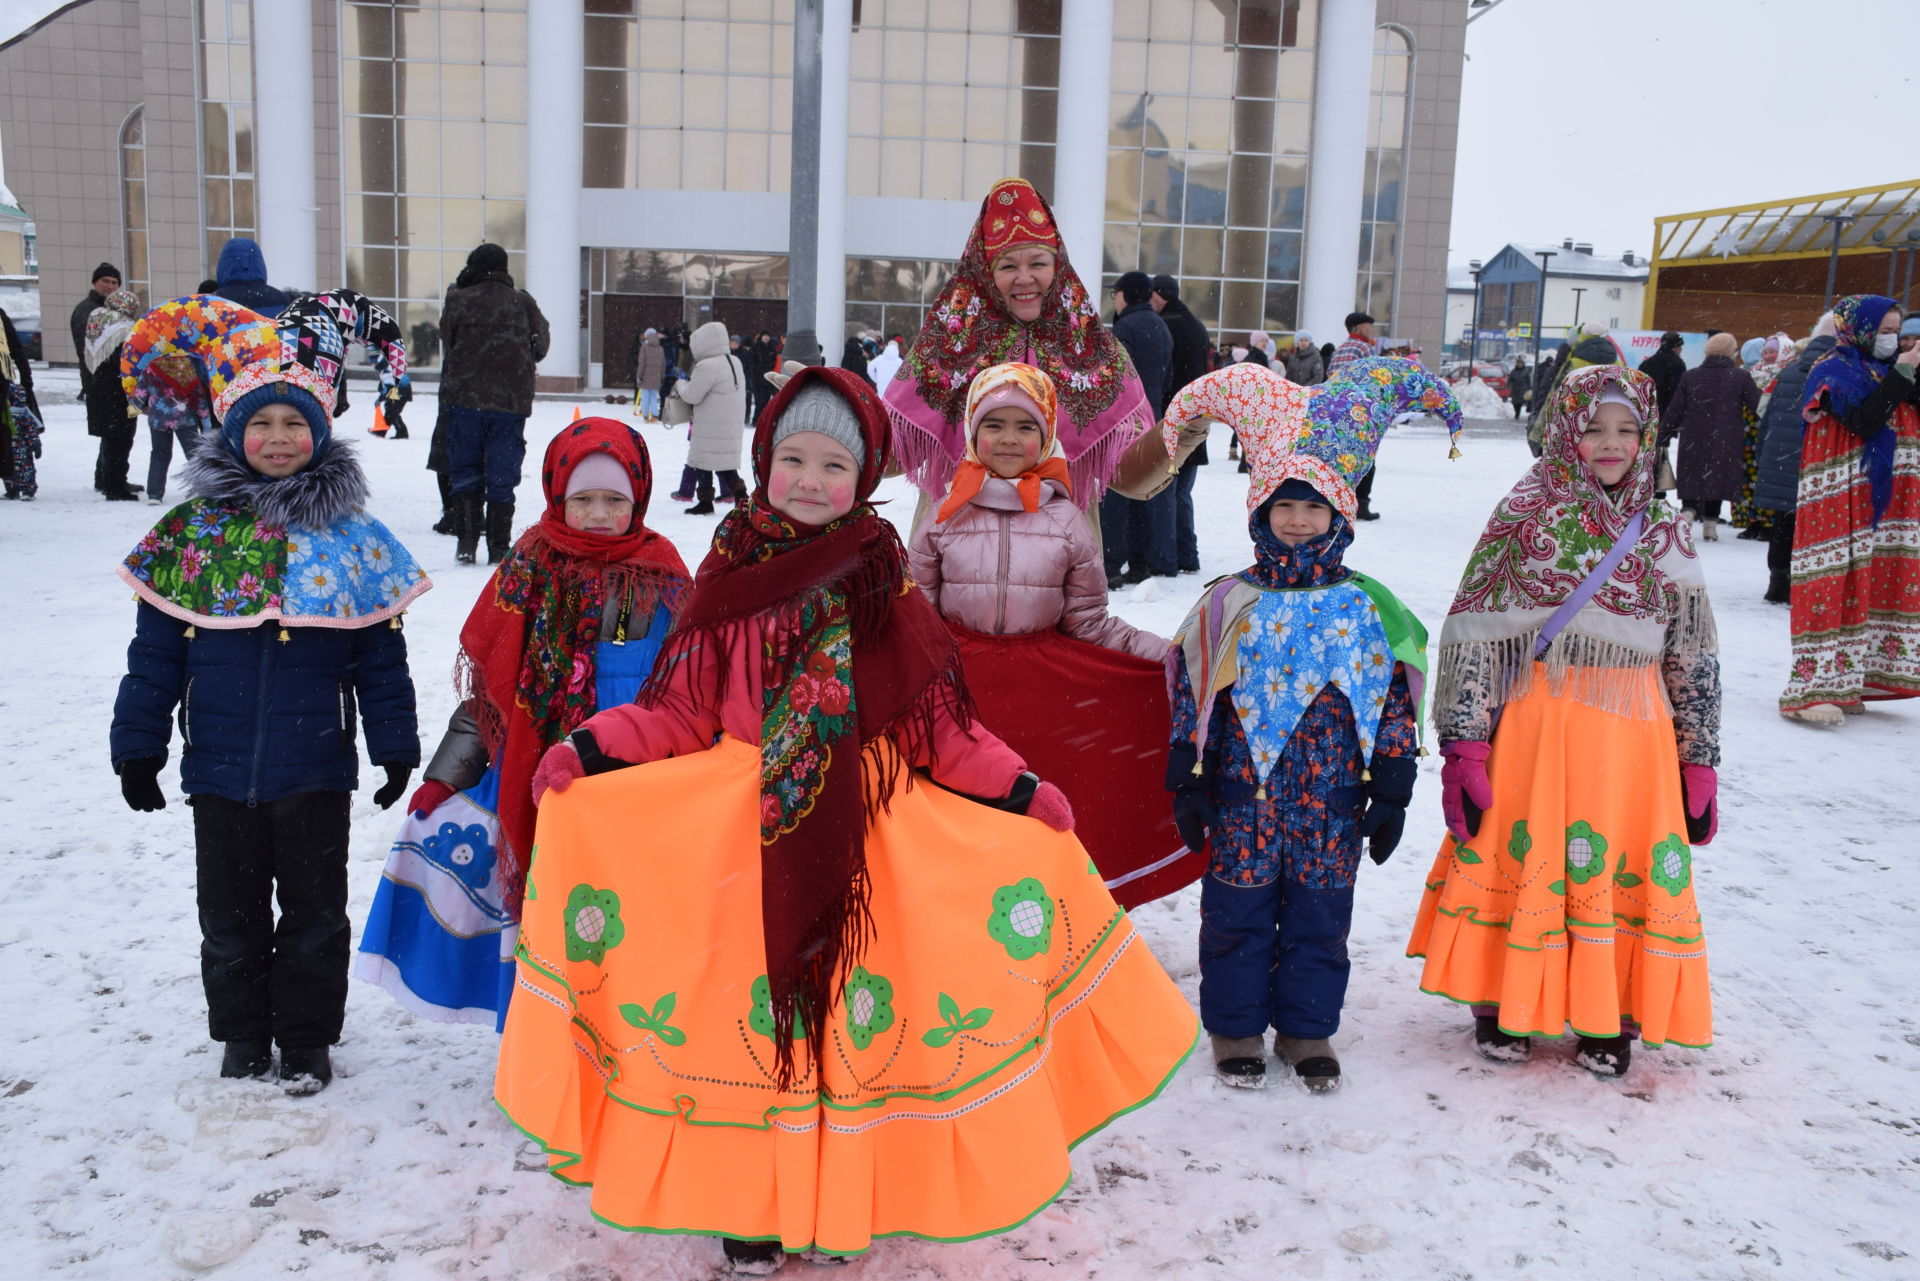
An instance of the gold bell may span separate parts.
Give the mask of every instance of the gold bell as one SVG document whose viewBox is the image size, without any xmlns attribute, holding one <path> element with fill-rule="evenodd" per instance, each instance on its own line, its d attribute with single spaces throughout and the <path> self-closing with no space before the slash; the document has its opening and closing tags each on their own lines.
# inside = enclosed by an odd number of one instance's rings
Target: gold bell
<svg viewBox="0 0 1920 1281">
<path fill-rule="evenodd" d="M 1371 769 L 1363 768 L 1361 779 L 1362 783 L 1367 783 L 1372 781 Z"/>
<path fill-rule="evenodd" d="M 1263 802 L 1268 799 L 1266 787 L 1263 784 L 1257 788 L 1255 800 Z"/>
<path fill-rule="evenodd" d="M 184 638 L 190 640 L 195 639 L 197 635 L 196 626 L 188 625 L 183 634 Z"/>
<path fill-rule="evenodd" d="M 291 634 L 283 625 L 278 632 L 277 640 L 281 643 L 288 643 L 291 639 Z"/>
<path fill-rule="evenodd" d="M 1448 458 L 1450 461 L 1459 459 L 1462 455 L 1456 443 L 1450 446 Z"/>
</svg>

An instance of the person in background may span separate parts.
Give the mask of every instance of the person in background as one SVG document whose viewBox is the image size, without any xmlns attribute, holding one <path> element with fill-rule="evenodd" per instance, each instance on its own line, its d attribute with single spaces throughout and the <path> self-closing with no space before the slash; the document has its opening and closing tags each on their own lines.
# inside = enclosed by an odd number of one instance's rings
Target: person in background
<svg viewBox="0 0 1920 1281">
<path fill-rule="evenodd" d="M 1285 356 L 1285 375 L 1288 380 L 1302 386 L 1316 385 L 1326 378 L 1326 364 L 1321 352 L 1313 343 L 1311 333 L 1303 329 L 1295 332 L 1293 348 Z"/>
<path fill-rule="evenodd" d="M 108 501 L 137 501 L 139 490 L 127 482 L 130 452 L 137 434 L 137 410 L 131 409 L 119 376 L 122 349 L 145 309 L 134 291 L 123 288 L 114 291 L 88 316 L 82 366 L 90 376 L 87 404 L 88 433 L 99 440 L 94 486 Z"/>
<path fill-rule="evenodd" d="M 216 267 L 216 288 L 208 291 L 237 303 L 267 318 L 276 318 L 291 300 L 289 294 L 269 284 L 264 256 L 257 242 L 247 237 L 234 237 L 223 246 Z"/>
<path fill-rule="evenodd" d="M 1247 353 L 1243 363 L 1252 363 L 1264 368 L 1271 368 L 1273 356 L 1271 336 L 1264 331 L 1251 331 L 1248 336 Z"/>
<path fill-rule="evenodd" d="M 1680 353 L 1684 340 L 1678 332 L 1668 331 L 1662 334 L 1657 351 L 1642 361 L 1638 367 L 1639 372 L 1645 373 L 1654 380 L 1660 412 L 1664 421 L 1687 367 Z"/>
<path fill-rule="evenodd" d="M 490 565 L 500 562 L 511 548 L 514 496 L 525 455 L 525 423 L 531 413 L 537 365 L 551 345 L 548 322 L 533 297 L 515 286 L 504 247 L 484 242 L 471 252 L 444 305 L 441 325 L 446 352 L 439 394 L 446 413 L 446 439 L 459 563 L 474 564 L 483 527 Z"/>
<path fill-rule="evenodd" d="M 1790 568 L 1798 502 L 1798 489 L 1805 425 L 1801 412 L 1805 401 L 1804 391 L 1813 366 L 1835 346 L 1835 321 L 1832 312 L 1823 315 L 1793 363 L 1779 373 L 1762 409 L 1754 502 L 1756 507 L 1769 514 L 1768 557 L 1769 583 L 1763 599 L 1772 604 L 1790 604 Z"/>
<path fill-rule="evenodd" d="M 661 394 L 660 386 L 665 374 L 666 363 L 664 351 L 657 328 L 648 327 L 637 339 L 634 352 L 636 389 L 635 408 L 643 422 L 660 422 Z"/>
<path fill-rule="evenodd" d="M 870 381 L 882 393 L 904 363 L 904 346 L 898 338 L 890 339 L 880 354 L 868 363 L 867 373 Z"/>
<path fill-rule="evenodd" d="M 1334 350 L 1326 365 L 1326 373 L 1331 377 L 1346 363 L 1380 354 L 1380 346 L 1375 340 L 1375 319 L 1365 312 L 1353 312 L 1345 318 L 1346 337 Z"/>
<path fill-rule="evenodd" d="M 1902 322 L 1899 333 L 1898 351 L 1903 354 L 1920 344 L 1920 315 L 1907 316 Z"/>
<path fill-rule="evenodd" d="M 1178 282 L 1170 275 L 1162 274 L 1152 277 L 1151 307 L 1166 325 L 1174 342 L 1162 407 L 1188 385 L 1208 371 L 1211 350 L 1205 326 L 1180 299 Z M 1178 573 L 1199 573 L 1200 565 L 1193 498 L 1198 466 L 1208 463 L 1204 439 L 1180 466 L 1175 480 L 1175 542 Z"/>
<path fill-rule="evenodd" d="M 0 477 L 4 477 L 6 499 L 32 501 L 37 493 L 37 459 L 42 451 L 39 443 L 43 428 L 26 347 L 9 314 L 0 309 Z"/>
<path fill-rule="evenodd" d="M 689 340 L 689 355 L 693 362 L 690 375 L 674 384 L 677 396 L 691 407 L 688 454 L 682 476 L 682 488 L 671 497 L 680 502 L 690 486 L 697 501 L 683 511 L 690 515 L 711 515 L 715 509 L 715 472 L 718 476 L 721 503 L 730 507 L 746 501 L 750 495 L 739 473 L 742 440 L 741 428 L 748 396 L 747 381 L 739 359 L 730 345 L 723 322 L 711 321 L 694 331 Z M 864 360 L 859 371 L 864 377 Z"/>
<path fill-rule="evenodd" d="M 874 362 L 868 355 L 864 342 L 857 336 L 849 336 L 844 344 L 840 367 L 854 373 L 869 385 L 873 387 L 873 379 L 869 371 L 869 365 Z"/>
<path fill-rule="evenodd" d="M 75 306 L 70 316 L 70 328 L 80 372 L 81 384 L 80 398 L 84 401 L 91 385 L 91 373 L 85 361 L 86 325 L 92 312 L 104 304 L 106 297 L 120 288 L 121 275 L 117 267 L 107 262 L 102 262 L 95 269 L 89 291 Z"/>
<path fill-rule="evenodd" d="M 1524 356 L 1516 356 L 1512 367 L 1508 374 L 1509 401 L 1516 420 L 1520 419 L 1524 413 L 1531 383 L 1532 369 Z"/>
<path fill-rule="evenodd" d="M 1100 517 L 1103 556 L 1110 590 L 1154 576 L 1172 577 L 1179 573 L 1175 541 L 1176 487 L 1170 486 L 1143 502 L 1112 491 L 1101 498 Z M 1144 272 L 1132 271 L 1119 276 L 1111 295 L 1115 316 L 1111 331 L 1130 359 L 1147 394 L 1149 405 L 1157 420 L 1165 410 L 1167 380 L 1174 351 L 1170 329 L 1151 306 L 1152 282 Z"/>
<path fill-rule="evenodd" d="M 1737 499 L 1744 479 L 1744 455 L 1748 418 L 1758 410 L 1759 390 L 1735 362 L 1736 338 L 1730 333 L 1716 333 L 1707 343 L 1707 356 L 1700 367 L 1688 371 L 1682 379 L 1665 425 L 1665 433 L 1678 439 L 1676 469 L 1683 519 L 1700 519 L 1702 538 L 1717 542 L 1721 502 Z"/>
<path fill-rule="evenodd" d="M 748 377 L 749 402 L 746 422 L 752 424 L 771 398 L 772 388 L 765 380 L 765 374 L 777 370 L 779 363 L 779 349 L 769 332 L 764 329 L 758 332 L 748 348 L 744 363 Z"/>
</svg>

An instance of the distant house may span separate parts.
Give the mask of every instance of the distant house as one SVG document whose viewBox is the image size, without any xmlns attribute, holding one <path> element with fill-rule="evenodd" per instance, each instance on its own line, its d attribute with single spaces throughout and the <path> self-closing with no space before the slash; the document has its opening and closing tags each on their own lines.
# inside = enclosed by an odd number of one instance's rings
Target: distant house
<svg viewBox="0 0 1920 1281">
<path fill-rule="evenodd" d="M 0 278 L 34 276 L 32 248 L 33 222 L 24 210 L 11 204 L 0 203 Z"/>
<path fill-rule="evenodd" d="M 1597 254 L 1593 245 L 1568 238 L 1558 244 L 1510 242 L 1484 264 L 1479 273 L 1480 325 L 1483 341 L 1498 333 L 1503 341 L 1524 334 L 1530 338 L 1533 325 L 1540 323 L 1542 344 L 1557 345 L 1578 319 L 1584 322 L 1599 321 L 1614 329 L 1638 327 L 1650 268 L 1646 258 L 1630 250 L 1617 255 Z M 1472 266 L 1448 268 L 1448 340 L 1462 344 L 1473 316 L 1475 288 Z M 1544 313 L 1540 302 L 1543 277 L 1545 282 Z M 1541 254 L 1549 254 L 1543 272 Z M 1483 345 L 1482 357 L 1492 353 Z"/>
</svg>

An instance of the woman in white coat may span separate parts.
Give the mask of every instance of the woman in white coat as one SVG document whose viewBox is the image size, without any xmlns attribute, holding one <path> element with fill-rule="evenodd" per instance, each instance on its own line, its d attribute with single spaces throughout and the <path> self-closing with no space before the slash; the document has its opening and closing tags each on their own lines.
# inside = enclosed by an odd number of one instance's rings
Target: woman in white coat
<svg viewBox="0 0 1920 1281">
<path fill-rule="evenodd" d="M 677 381 L 674 392 L 691 407 L 690 445 L 686 464 L 697 486 L 697 502 L 686 510 L 687 514 L 712 514 L 715 510 L 714 472 L 719 475 L 724 503 L 743 502 L 749 494 L 739 474 L 744 419 L 749 395 L 743 364 L 729 351 L 729 332 L 725 325 L 715 320 L 699 327 L 690 336 L 689 347 L 694 364 L 690 377 Z M 682 492 L 673 496 L 683 502 L 688 496 L 684 476 Z"/>
</svg>

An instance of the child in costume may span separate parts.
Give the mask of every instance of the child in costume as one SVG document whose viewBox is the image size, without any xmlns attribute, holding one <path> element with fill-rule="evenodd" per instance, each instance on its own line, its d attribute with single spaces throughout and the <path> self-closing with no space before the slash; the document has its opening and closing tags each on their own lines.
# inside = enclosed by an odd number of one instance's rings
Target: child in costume
<svg viewBox="0 0 1920 1281">
<path fill-rule="evenodd" d="M 966 402 L 967 448 L 943 504 L 919 526 L 910 546 L 911 574 L 957 637 L 980 715 L 1042 775 L 1057 782 L 1079 802 L 1076 832 L 1100 866 L 1116 899 L 1129 908 L 1178 889 L 1198 875 L 1158 795 L 1160 750 L 1168 729 L 1163 663 L 1169 643 L 1109 615 L 1102 556 L 1087 522 L 1072 501 L 1069 468 L 1057 452 L 1055 384 L 1046 374 L 1028 364 L 993 365 L 974 379 Z"/>
<path fill-rule="evenodd" d="M 388 859 L 360 944 L 356 974 L 385 987 L 409 1011 L 442 1021 L 504 1023 L 513 981 L 513 950 L 535 819 L 529 784 L 541 754 L 600 709 L 630 703 L 649 674 L 690 577 L 670 541 L 644 525 L 652 481 L 648 452 L 636 431 L 606 418 L 584 418 L 552 438 L 540 474 L 547 508 L 494 573 L 461 631 L 461 702 L 428 766 Z"/>
<path fill-rule="evenodd" d="M 166 345 L 198 354 L 209 375 L 221 432 L 189 461 L 191 500 L 165 514 L 118 571 L 138 596 L 136 628 L 114 712 L 111 758 L 129 806 L 143 812 L 165 807 L 158 776 L 166 760 L 176 707 L 183 746 L 180 781 L 194 811 L 202 966 L 212 1038 L 223 1043 L 222 1077 L 264 1076 L 279 1045 L 279 1077 L 291 1094 L 317 1091 L 331 1080 L 330 1053 L 344 1018 L 350 933 L 346 912 L 349 811 L 358 776 L 355 712 L 364 725 L 369 754 L 387 777 L 373 799 L 384 808 L 400 798 L 419 759 L 414 697 L 398 615 L 431 585 L 401 544 L 365 511 L 367 483 L 347 444 L 330 438 L 331 362 L 339 358 L 338 336 L 297 326 L 278 329 L 248 311 L 186 299 Z"/>
<path fill-rule="evenodd" d="M 1233 426 L 1251 475 L 1248 505 L 1255 564 L 1209 585 L 1178 633 L 1167 664 L 1174 722 L 1165 780 L 1183 839 L 1208 857 L 1201 898 L 1201 1011 L 1219 1075 L 1227 1084 L 1256 1088 L 1266 1084 L 1265 1031 L 1274 1029 L 1274 1053 L 1316 1093 L 1337 1089 L 1342 1071 L 1329 1039 L 1338 1029 L 1350 968 L 1346 947 L 1362 844 L 1382 864 L 1399 842 L 1417 773 L 1419 680 L 1425 669 L 1425 629 L 1386 588 L 1343 564 L 1357 513 L 1356 482 L 1371 468 L 1378 441 L 1398 414 L 1417 407 L 1443 413 L 1457 435 L 1460 412 L 1445 386 L 1408 361 L 1368 358 L 1350 362 L 1323 384 L 1303 389 L 1260 365 L 1244 362 L 1203 376 L 1174 397 L 1167 431 L 1202 417 Z"/>
<path fill-rule="evenodd" d="M 1706 1046 L 1712 1036 L 1704 934 L 1693 888 L 1692 851 L 1715 831 L 1720 683 L 1713 613 L 1686 520 L 1654 492 L 1658 414 L 1654 380 L 1615 365 L 1570 371 L 1546 408 L 1542 455 L 1495 510 L 1468 563 L 1442 632 L 1435 703 L 1448 831 L 1429 877 L 1407 952 L 1425 958 L 1421 989 L 1472 1005 L 1476 1050 L 1495 1061 L 1525 1061 L 1534 1036 L 1578 1035 L 1576 1061 L 1599 1076 L 1625 1074 L 1635 1027 L 1644 1043 Z"/>
<path fill-rule="evenodd" d="M 973 717 L 955 642 L 906 574 L 906 549 L 868 501 L 889 459 L 889 426 L 878 396 L 851 371 L 805 367 L 772 400 L 754 431 L 755 494 L 724 521 L 639 704 L 602 711 L 545 756 L 532 784 L 541 809 L 520 934 L 518 984 L 502 1042 L 495 1094 L 505 1112 L 546 1148 L 556 1176 L 592 1186 L 595 1216 L 628 1229 L 725 1236 L 729 1265 L 748 1274 L 773 1271 L 791 1249 L 856 1254 L 885 1234 L 956 1240 L 1010 1229 L 1051 1201 L 1069 1177 L 1068 1146 L 1156 1093 L 1192 1047 L 1193 1016 L 1073 839 L 1067 800 Z"/>
</svg>

